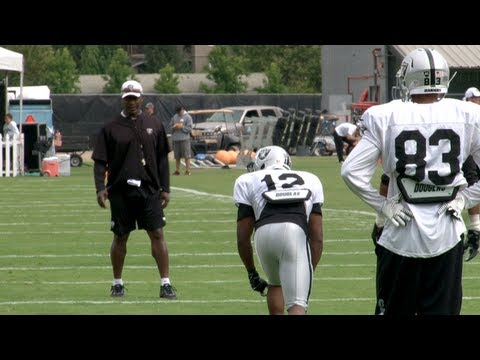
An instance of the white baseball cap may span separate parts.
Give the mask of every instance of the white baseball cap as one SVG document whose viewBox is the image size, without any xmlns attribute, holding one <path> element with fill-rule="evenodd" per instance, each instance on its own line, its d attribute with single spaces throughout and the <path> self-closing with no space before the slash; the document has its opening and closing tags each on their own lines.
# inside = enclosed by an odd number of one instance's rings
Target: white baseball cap
<svg viewBox="0 0 480 360">
<path fill-rule="evenodd" d="M 138 98 L 143 94 L 143 89 L 140 83 L 134 80 L 129 80 L 125 82 L 124 82 L 121 88 L 122 98 L 124 98 L 128 96 L 134 96 Z"/>
<path fill-rule="evenodd" d="M 480 91 L 475 87 L 469 87 L 465 93 L 464 99 L 467 99 L 473 97 L 480 97 Z"/>
</svg>

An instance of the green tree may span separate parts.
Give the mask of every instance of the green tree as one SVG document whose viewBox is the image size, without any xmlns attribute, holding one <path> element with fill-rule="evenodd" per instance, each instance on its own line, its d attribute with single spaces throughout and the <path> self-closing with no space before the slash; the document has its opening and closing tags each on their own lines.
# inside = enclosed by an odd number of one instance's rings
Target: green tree
<svg viewBox="0 0 480 360">
<path fill-rule="evenodd" d="M 113 59 L 116 55 L 117 54 L 117 50 L 121 49 L 125 53 L 127 60 L 128 58 L 128 52 L 119 45 L 103 45 L 99 47 L 100 53 L 99 60 L 100 70 L 99 74 L 106 74 L 111 63 Z M 129 66 L 131 66 L 130 62 L 128 61 L 127 61 Z M 132 71 L 134 71 L 133 68 Z"/>
<path fill-rule="evenodd" d="M 53 47 L 50 45 L 13 45 L 4 47 L 8 49 L 23 54 L 24 60 L 24 85 L 27 86 L 48 85 L 47 81 L 48 65 L 53 61 L 54 53 Z M 16 73 L 9 77 L 10 84 L 19 84 L 19 74 Z"/>
<path fill-rule="evenodd" d="M 246 71 L 251 72 L 266 72 L 272 62 L 275 62 L 278 57 L 281 56 L 284 46 L 278 45 L 231 45 L 232 52 L 235 56 L 239 56 L 245 58 L 245 67 Z"/>
<path fill-rule="evenodd" d="M 176 45 L 144 45 L 145 65 L 145 71 L 148 73 L 157 73 L 168 64 L 172 66 L 177 73 L 183 71 L 183 54 L 180 46 Z"/>
<path fill-rule="evenodd" d="M 276 58 L 282 73 L 282 78 L 288 87 L 290 92 L 303 93 L 310 93 L 321 92 L 321 47 L 318 45 L 297 45 L 293 46 L 286 46 L 284 49 L 283 56 Z"/>
<path fill-rule="evenodd" d="M 179 77 L 175 74 L 175 70 L 173 66 L 167 63 L 159 72 L 160 76 L 155 82 L 154 88 L 157 92 L 165 94 L 177 94 L 181 92 L 178 87 L 179 83 Z"/>
<path fill-rule="evenodd" d="M 50 88 L 51 92 L 58 94 L 68 94 L 79 93 L 80 89 L 78 84 L 79 80 L 79 76 L 75 62 L 70 54 L 69 50 L 65 47 L 55 51 L 54 57 L 47 67 L 46 82 Z"/>
<path fill-rule="evenodd" d="M 79 72 L 82 74 L 103 74 L 102 70 L 103 67 L 100 62 L 100 49 L 98 45 L 89 45 L 84 47 L 82 51 L 81 56 L 79 63 Z"/>
<path fill-rule="evenodd" d="M 267 80 L 263 80 L 264 86 L 260 88 L 256 88 L 256 90 L 261 93 L 283 93 L 287 92 L 287 87 L 283 84 L 281 72 L 279 67 L 277 63 L 271 63 L 269 68 L 266 72 Z"/>
<path fill-rule="evenodd" d="M 247 87 L 247 84 L 241 80 L 241 75 L 248 75 L 245 70 L 245 59 L 241 56 L 234 56 L 232 50 L 227 46 L 220 45 L 215 47 L 209 54 L 209 66 L 207 66 L 207 78 L 215 83 L 214 87 L 210 90 L 203 82 L 200 86 L 200 89 L 205 92 L 222 93 L 241 93 L 245 91 Z"/>
<path fill-rule="evenodd" d="M 245 69 L 249 72 L 267 72 L 273 62 L 277 64 L 281 75 L 281 82 L 287 87 L 286 91 L 304 93 L 321 92 L 321 46 L 317 45 L 231 45 L 230 47 L 233 54 L 245 59 Z"/>
<path fill-rule="evenodd" d="M 54 50 L 57 50 L 65 47 L 69 49 L 70 54 L 75 62 L 78 70 L 82 55 L 82 53 L 86 45 L 53 45 Z"/>
<path fill-rule="evenodd" d="M 127 52 L 123 48 L 118 48 L 115 52 L 104 76 L 103 77 L 107 82 L 104 88 L 104 93 L 119 93 L 121 86 L 128 78 L 135 79 L 134 75 L 135 75 L 134 69 L 130 65 L 130 64 Z"/>
</svg>

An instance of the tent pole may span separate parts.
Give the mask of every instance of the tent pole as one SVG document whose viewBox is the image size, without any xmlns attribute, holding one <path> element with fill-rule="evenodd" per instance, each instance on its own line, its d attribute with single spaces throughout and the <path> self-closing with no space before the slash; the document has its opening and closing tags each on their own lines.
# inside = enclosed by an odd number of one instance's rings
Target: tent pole
<svg viewBox="0 0 480 360">
<path fill-rule="evenodd" d="M 22 56 L 22 69 L 20 73 L 20 99 L 19 103 L 20 117 L 20 126 L 19 130 L 20 134 L 22 133 L 22 129 L 23 111 L 23 89 L 24 65 L 24 61 Z"/>
<path fill-rule="evenodd" d="M 8 90 L 8 72 L 6 72 L 5 79 L 5 90 L 6 94 L 5 99 L 5 109 L 6 109 L 5 113 L 8 113 L 9 111 L 9 107 Z"/>
</svg>

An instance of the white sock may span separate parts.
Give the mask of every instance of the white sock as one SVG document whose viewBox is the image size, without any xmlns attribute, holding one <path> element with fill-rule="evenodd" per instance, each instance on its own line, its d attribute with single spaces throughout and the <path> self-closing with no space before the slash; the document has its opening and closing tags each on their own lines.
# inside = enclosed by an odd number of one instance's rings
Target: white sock
<svg viewBox="0 0 480 360">
<path fill-rule="evenodd" d="M 469 230 L 473 230 L 480 231 L 480 215 L 478 214 L 471 214 L 473 215 L 469 215 L 470 223 L 468 227 Z"/>
<path fill-rule="evenodd" d="M 162 286 L 166 284 L 170 284 L 170 279 L 168 278 L 161 278 L 161 286 Z"/>
<path fill-rule="evenodd" d="M 113 285 L 117 285 L 118 284 L 123 285 L 123 281 L 120 277 L 120 279 L 113 279 Z"/>
</svg>

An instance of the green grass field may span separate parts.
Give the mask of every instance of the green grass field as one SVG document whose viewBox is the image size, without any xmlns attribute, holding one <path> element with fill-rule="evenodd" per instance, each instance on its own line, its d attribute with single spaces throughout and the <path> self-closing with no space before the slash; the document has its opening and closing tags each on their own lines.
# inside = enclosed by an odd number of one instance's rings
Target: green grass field
<svg viewBox="0 0 480 360">
<path fill-rule="evenodd" d="M 109 210 L 100 209 L 96 202 L 91 163 L 71 170 L 71 176 L 54 178 L 32 177 L 0 178 L 1 198 L 0 217 L 0 314 L 117 314 L 178 315 L 215 314 L 226 315 L 267 313 L 265 298 L 250 289 L 247 276 L 236 249 L 236 209 L 232 200 L 233 182 L 245 169 L 194 169 L 191 176 L 172 177 L 171 201 L 166 210 L 167 224 L 165 232 L 170 254 L 170 278 L 177 289 L 178 301 L 159 299 L 159 276 L 150 251 L 148 236 L 143 230 L 131 233 L 123 276 L 127 290 L 125 298 L 111 298 L 109 293 L 112 277 L 109 253 L 112 235 L 109 229 Z M 369 315 L 373 313 L 375 299 L 375 257 L 370 236 L 375 213 L 348 190 L 339 174 L 340 166 L 335 157 L 293 157 L 293 168 L 314 172 L 322 180 L 325 195 L 324 214 L 324 253 L 315 274 L 308 314 L 321 315 Z M 480 314 L 479 257 L 464 266 L 464 298 L 462 314 Z M 379 172 L 374 181 L 379 182 Z"/>
</svg>

